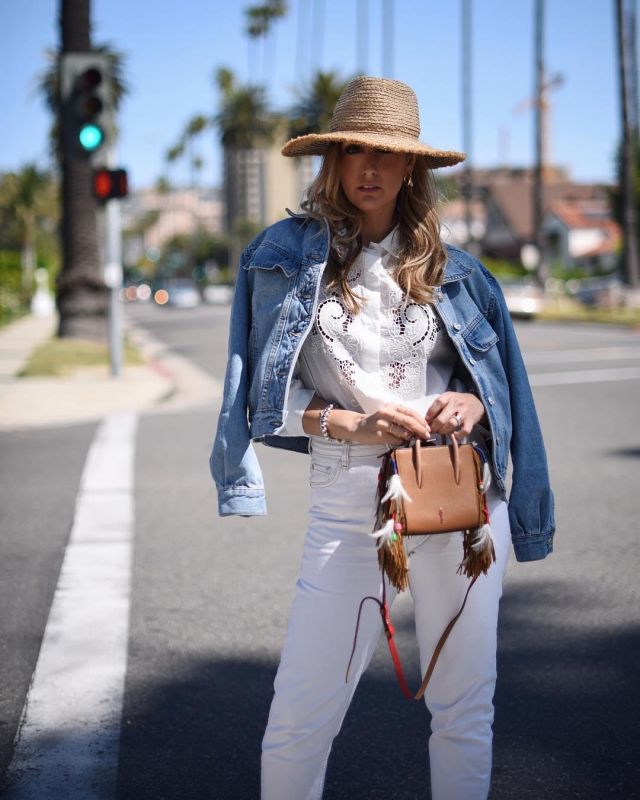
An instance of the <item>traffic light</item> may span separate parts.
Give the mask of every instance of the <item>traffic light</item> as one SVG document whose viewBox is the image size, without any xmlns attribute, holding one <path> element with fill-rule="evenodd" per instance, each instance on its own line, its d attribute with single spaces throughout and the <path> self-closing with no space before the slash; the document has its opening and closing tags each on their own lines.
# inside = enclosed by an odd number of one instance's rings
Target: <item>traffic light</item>
<svg viewBox="0 0 640 800">
<path fill-rule="evenodd" d="M 98 168 L 93 171 L 93 185 L 94 193 L 97 199 L 104 202 L 111 199 L 116 199 L 125 197 L 128 193 L 128 180 L 126 171 L 123 169 L 118 169 Z"/>
<path fill-rule="evenodd" d="M 62 140 L 65 157 L 90 159 L 94 154 L 103 148 L 112 136 L 113 123 L 111 101 L 111 86 L 106 55 L 98 53 L 63 53 L 61 59 Z"/>
</svg>

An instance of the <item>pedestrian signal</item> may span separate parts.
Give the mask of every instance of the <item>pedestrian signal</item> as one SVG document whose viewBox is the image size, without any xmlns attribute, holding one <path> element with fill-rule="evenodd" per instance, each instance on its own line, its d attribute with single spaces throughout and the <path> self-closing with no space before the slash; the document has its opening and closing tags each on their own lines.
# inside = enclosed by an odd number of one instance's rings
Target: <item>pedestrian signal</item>
<svg viewBox="0 0 640 800">
<path fill-rule="evenodd" d="M 128 193 L 128 179 L 126 170 L 122 169 L 114 169 L 100 168 L 93 171 L 93 186 L 94 194 L 98 200 L 105 202 L 111 199 L 116 199 L 125 197 Z"/>
</svg>

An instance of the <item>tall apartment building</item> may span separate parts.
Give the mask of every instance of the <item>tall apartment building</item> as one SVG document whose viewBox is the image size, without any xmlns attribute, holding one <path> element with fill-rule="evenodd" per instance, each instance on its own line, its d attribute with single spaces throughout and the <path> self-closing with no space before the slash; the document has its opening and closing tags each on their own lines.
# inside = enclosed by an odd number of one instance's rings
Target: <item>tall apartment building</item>
<svg viewBox="0 0 640 800">
<path fill-rule="evenodd" d="M 285 215 L 285 209 L 298 210 L 304 191 L 312 180 L 319 164 L 312 157 L 295 159 L 282 157 L 279 143 L 266 148 L 244 149 L 226 148 L 224 152 L 224 197 L 226 206 L 225 219 L 225 230 L 233 232 L 238 221 L 247 221 L 261 227 L 274 223 Z"/>
</svg>

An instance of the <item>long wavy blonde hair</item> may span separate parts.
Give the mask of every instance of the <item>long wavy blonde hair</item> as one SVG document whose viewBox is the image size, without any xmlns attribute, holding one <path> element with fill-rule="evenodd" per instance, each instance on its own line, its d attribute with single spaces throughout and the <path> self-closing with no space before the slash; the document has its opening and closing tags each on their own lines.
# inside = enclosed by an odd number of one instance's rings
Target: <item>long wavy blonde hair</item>
<svg viewBox="0 0 640 800">
<path fill-rule="evenodd" d="M 409 299 L 419 303 L 433 302 L 433 289 L 442 283 L 446 258 L 440 235 L 440 221 L 436 210 L 437 190 L 425 157 L 417 156 L 412 173 L 413 187 L 403 184 L 397 199 L 397 212 L 399 240 L 398 263 L 394 271 L 394 278 Z M 363 299 L 353 291 L 347 280 L 349 269 L 362 250 L 361 225 L 361 213 L 347 198 L 340 184 L 338 165 L 341 157 L 341 144 L 333 144 L 324 156 L 320 171 L 308 190 L 301 208 L 312 217 L 327 220 L 331 233 L 331 245 L 327 271 L 328 288 L 334 288 L 340 292 L 349 311 L 359 313 Z"/>
</svg>

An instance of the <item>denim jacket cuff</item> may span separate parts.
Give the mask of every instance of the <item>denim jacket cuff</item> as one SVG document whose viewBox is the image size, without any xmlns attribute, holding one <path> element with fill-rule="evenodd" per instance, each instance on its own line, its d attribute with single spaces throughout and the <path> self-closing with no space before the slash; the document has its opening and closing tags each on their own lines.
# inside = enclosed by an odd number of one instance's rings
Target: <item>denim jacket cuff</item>
<svg viewBox="0 0 640 800">
<path fill-rule="evenodd" d="M 544 559 L 548 555 L 553 552 L 553 532 L 525 536 L 521 538 L 514 538 L 513 545 L 517 562 L 524 562 Z"/>
<path fill-rule="evenodd" d="M 246 487 L 230 488 L 226 489 L 218 487 L 218 511 L 220 516 L 240 515 L 244 516 L 267 515 L 265 494 L 263 489 L 251 489 Z"/>
</svg>

